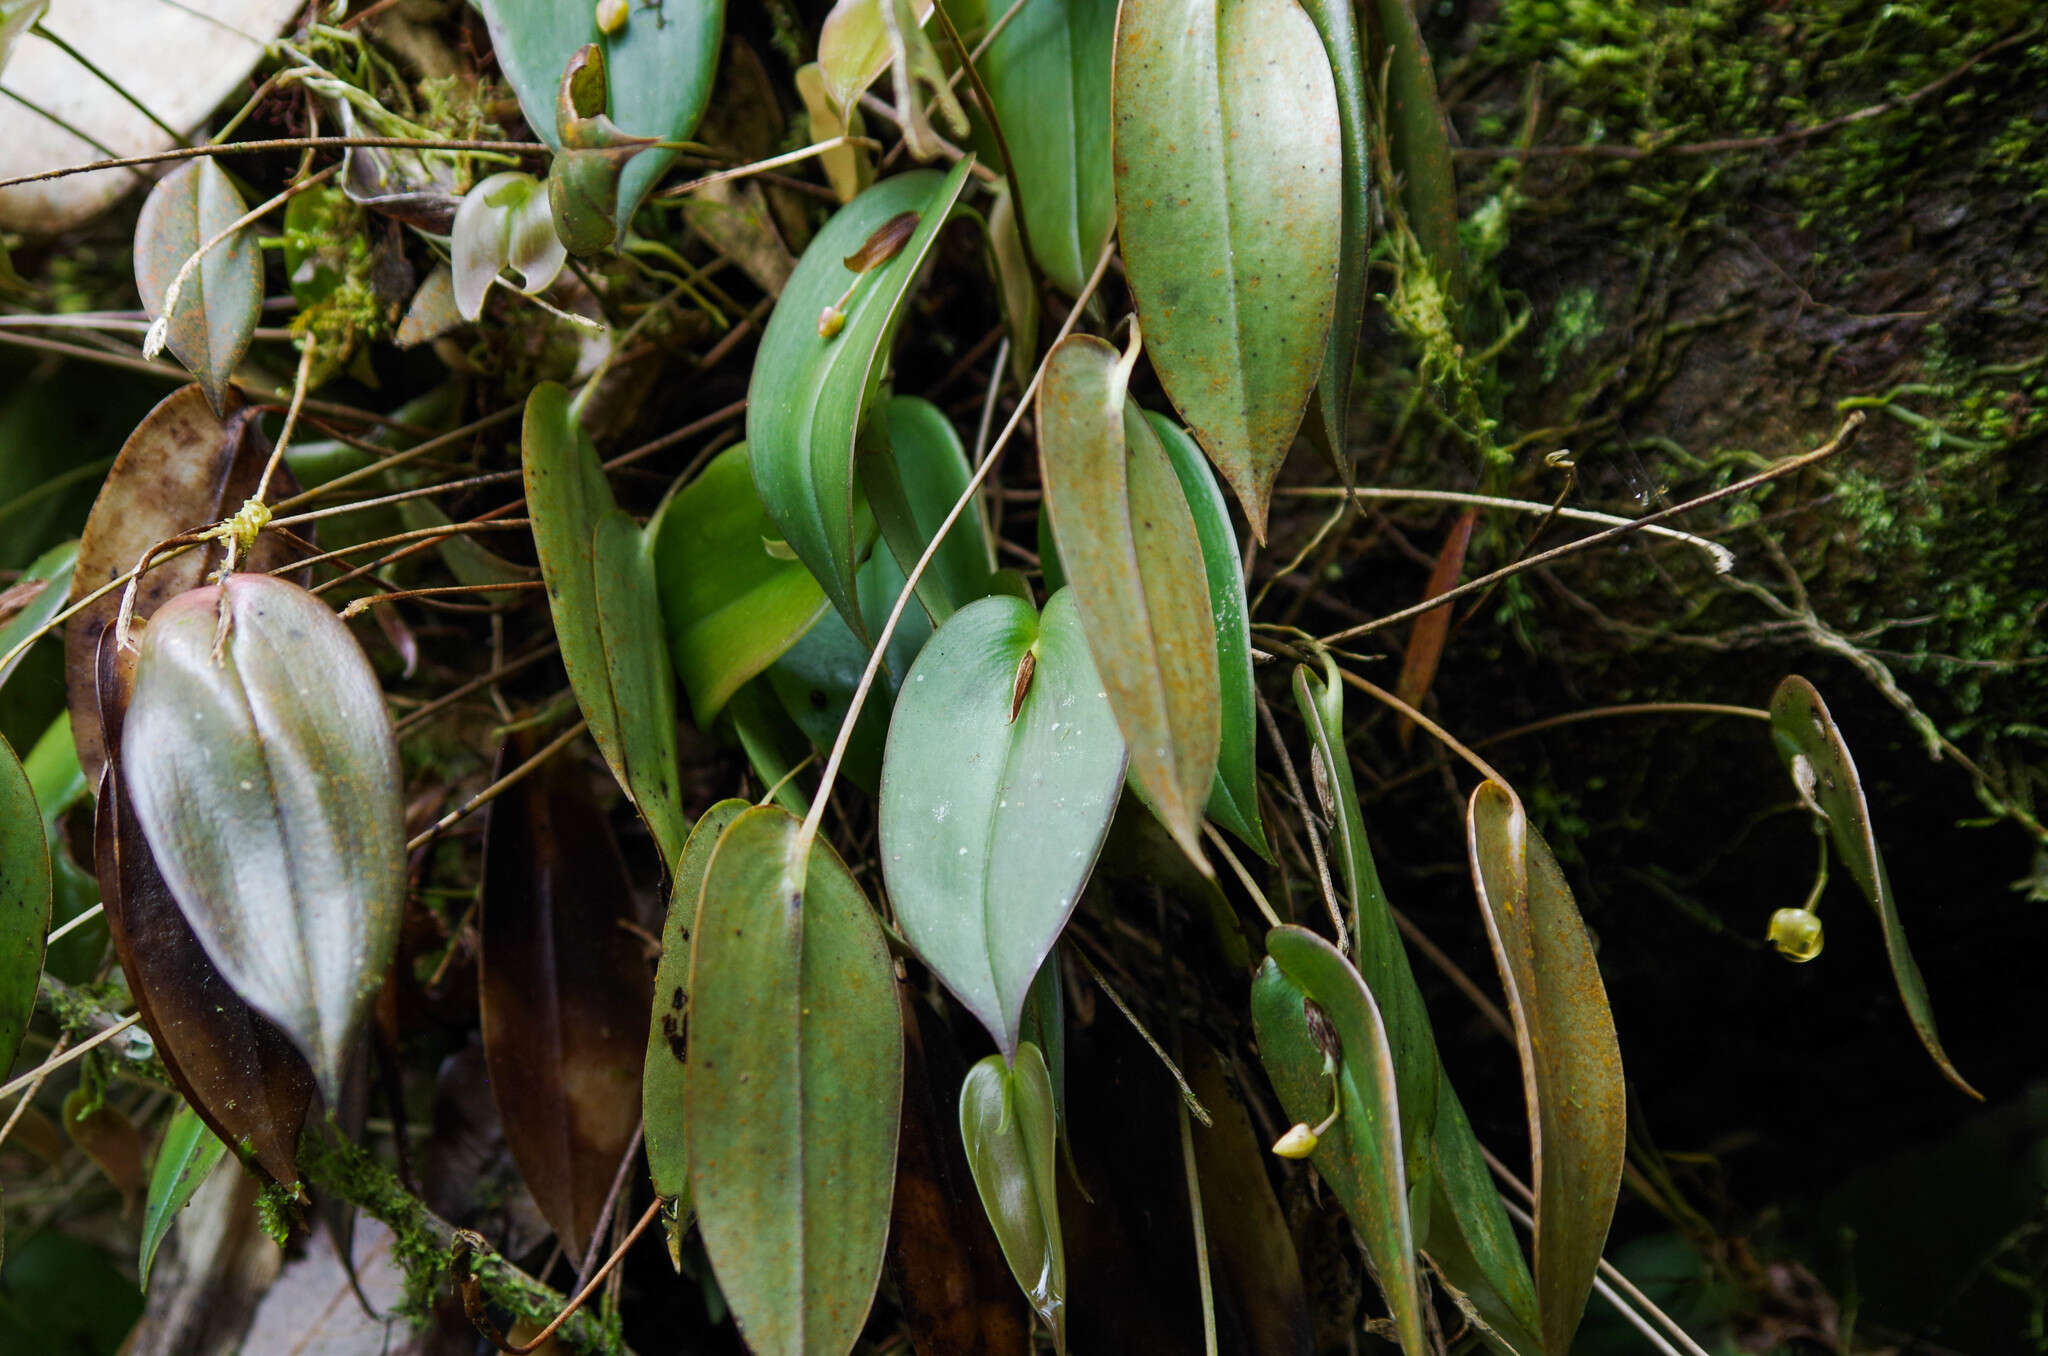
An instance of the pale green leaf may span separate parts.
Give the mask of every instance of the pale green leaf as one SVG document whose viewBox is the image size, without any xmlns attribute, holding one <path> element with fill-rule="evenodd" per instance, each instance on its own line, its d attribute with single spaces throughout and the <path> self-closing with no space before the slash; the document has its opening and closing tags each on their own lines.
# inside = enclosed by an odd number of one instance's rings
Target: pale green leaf
<svg viewBox="0 0 2048 1356">
<path fill-rule="evenodd" d="M 178 1215 L 226 1152 L 226 1147 L 190 1106 L 180 1106 L 169 1122 L 159 1146 L 149 1184 L 139 1256 L 140 1284 L 146 1291 L 155 1255 Z"/>
<path fill-rule="evenodd" d="M 1057 1123 L 1053 1085 L 1045 1059 L 1035 1044 L 1021 1041 L 1012 1064 L 999 1055 L 987 1055 L 969 1070 L 960 1093 L 960 1126 L 968 1163 L 984 1208 L 1019 1287 L 1053 1334 L 1056 1347 L 1065 1350 L 1066 1265 L 1059 1222 L 1055 1156 Z"/>
</svg>

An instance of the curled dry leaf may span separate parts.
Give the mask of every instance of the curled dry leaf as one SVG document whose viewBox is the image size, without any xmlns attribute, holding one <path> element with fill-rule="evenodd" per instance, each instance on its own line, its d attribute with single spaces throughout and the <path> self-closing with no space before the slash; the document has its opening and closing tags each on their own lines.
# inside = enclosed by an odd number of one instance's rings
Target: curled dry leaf
<svg viewBox="0 0 2048 1356">
<path fill-rule="evenodd" d="M 337 1105 L 345 1064 L 394 953 L 405 892 L 403 812 L 396 743 L 376 676 L 347 628 L 321 600 L 285 580 L 246 572 L 171 600 L 152 619 L 142 641 L 122 740 L 121 777 L 140 826 L 170 891 L 210 957 L 237 992 L 286 1031 L 308 1060 L 330 1105 Z"/>
<path fill-rule="evenodd" d="M 253 413 L 236 405 L 223 417 L 215 414 L 200 386 L 182 387 L 157 405 L 127 438 L 106 477 L 84 529 L 67 601 L 71 604 L 134 569 L 147 551 L 169 538 L 207 527 L 234 513 L 255 490 L 271 450 Z M 96 660 L 100 635 L 119 612 L 123 591 L 116 589 L 79 611 L 65 625 L 67 695 L 81 768 L 89 784 L 96 784 L 104 762 Z M 222 563 L 220 542 L 210 542 L 155 565 L 134 584 L 133 616 L 148 619 L 165 601 L 196 587 Z M 261 534 L 243 568 L 263 573 L 289 563 L 297 554 L 276 532 Z M 268 498 L 274 503 L 299 491 L 288 469 L 281 466 L 272 477 Z"/>
<path fill-rule="evenodd" d="M 574 1258 L 587 1253 L 602 1206 L 639 1120 L 641 1079 L 652 987 L 639 944 L 621 924 L 632 919 L 632 889 L 616 841 L 576 760 L 559 756 L 491 802 L 478 928 L 481 936 L 479 991 L 484 1050 L 507 1141 L 538 1206 Z M 537 752 L 542 739 L 527 733 L 506 744 L 499 774 Z"/>
</svg>

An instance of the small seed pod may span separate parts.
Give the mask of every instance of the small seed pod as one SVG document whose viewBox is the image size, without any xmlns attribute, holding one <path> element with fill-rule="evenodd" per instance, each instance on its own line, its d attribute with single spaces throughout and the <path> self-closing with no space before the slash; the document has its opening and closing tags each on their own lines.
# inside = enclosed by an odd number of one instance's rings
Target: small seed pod
<svg viewBox="0 0 2048 1356">
<path fill-rule="evenodd" d="M 1781 908 L 1774 913 L 1770 921 L 1768 933 L 1769 939 L 1779 952 L 1795 962 L 1808 962 L 1820 955 L 1824 944 L 1823 928 L 1818 916 L 1805 908 Z"/>
<path fill-rule="evenodd" d="M 1319 1145 L 1319 1135 L 1305 1123 L 1296 1123 L 1274 1143 L 1271 1150 L 1275 1155 L 1292 1159 L 1303 1159 L 1312 1154 Z"/>
</svg>

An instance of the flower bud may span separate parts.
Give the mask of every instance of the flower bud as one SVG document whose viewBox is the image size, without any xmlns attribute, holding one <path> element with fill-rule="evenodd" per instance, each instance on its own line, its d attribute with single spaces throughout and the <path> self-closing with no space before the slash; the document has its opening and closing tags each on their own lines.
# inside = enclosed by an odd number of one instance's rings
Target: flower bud
<svg viewBox="0 0 2048 1356">
<path fill-rule="evenodd" d="M 1273 1144 L 1271 1152 L 1279 1156 L 1292 1159 L 1304 1159 L 1314 1152 L 1319 1143 L 1319 1135 L 1305 1123 L 1296 1123 Z"/>
<path fill-rule="evenodd" d="M 1804 908 L 1781 908 L 1774 913 L 1770 921 L 1768 933 L 1769 939 L 1781 954 L 1796 962 L 1809 962 L 1821 953 L 1824 941 L 1822 925 L 1817 915 Z"/>
</svg>

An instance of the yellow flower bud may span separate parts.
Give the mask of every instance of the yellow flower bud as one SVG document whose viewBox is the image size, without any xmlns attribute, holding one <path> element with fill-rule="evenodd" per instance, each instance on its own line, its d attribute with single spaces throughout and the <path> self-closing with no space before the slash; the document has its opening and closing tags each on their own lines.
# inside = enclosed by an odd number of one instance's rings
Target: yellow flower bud
<svg viewBox="0 0 2048 1356">
<path fill-rule="evenodd" d="M 822 339 L 832 339 L 843 329 L 846 319 L 844 311 L 837 305 L 829 305 L 821 312 L 818 323 L 818 333 Z"/>
<path fill-rule="evenodd" d="M 1318 1134 L 1305 1123 L 1295 1123 L 1272 1147 L 1272 1152 L 1279 1156 L 1294 1159 L 1306 1158 L 1315 1151 L 1319 1142 Z"/>
<path fill-rule="evenodd" d="M 626 28 L 629 17 L 629 8 L 627 0 L 598 0 L 596 8 L 596 21 L 600 30 L 607 36 L 615 36 Z"/>
<path fill-rule="evenodd" d="M 1796 962 L 1810 962 L 1822 952 L 1824 940 L 1822 925 L 1817 915 L 1804 908 L 1781 908 L 1774 913 L 1769 924 L 1768 938 L 1781 954 Z"/>
</svg>

